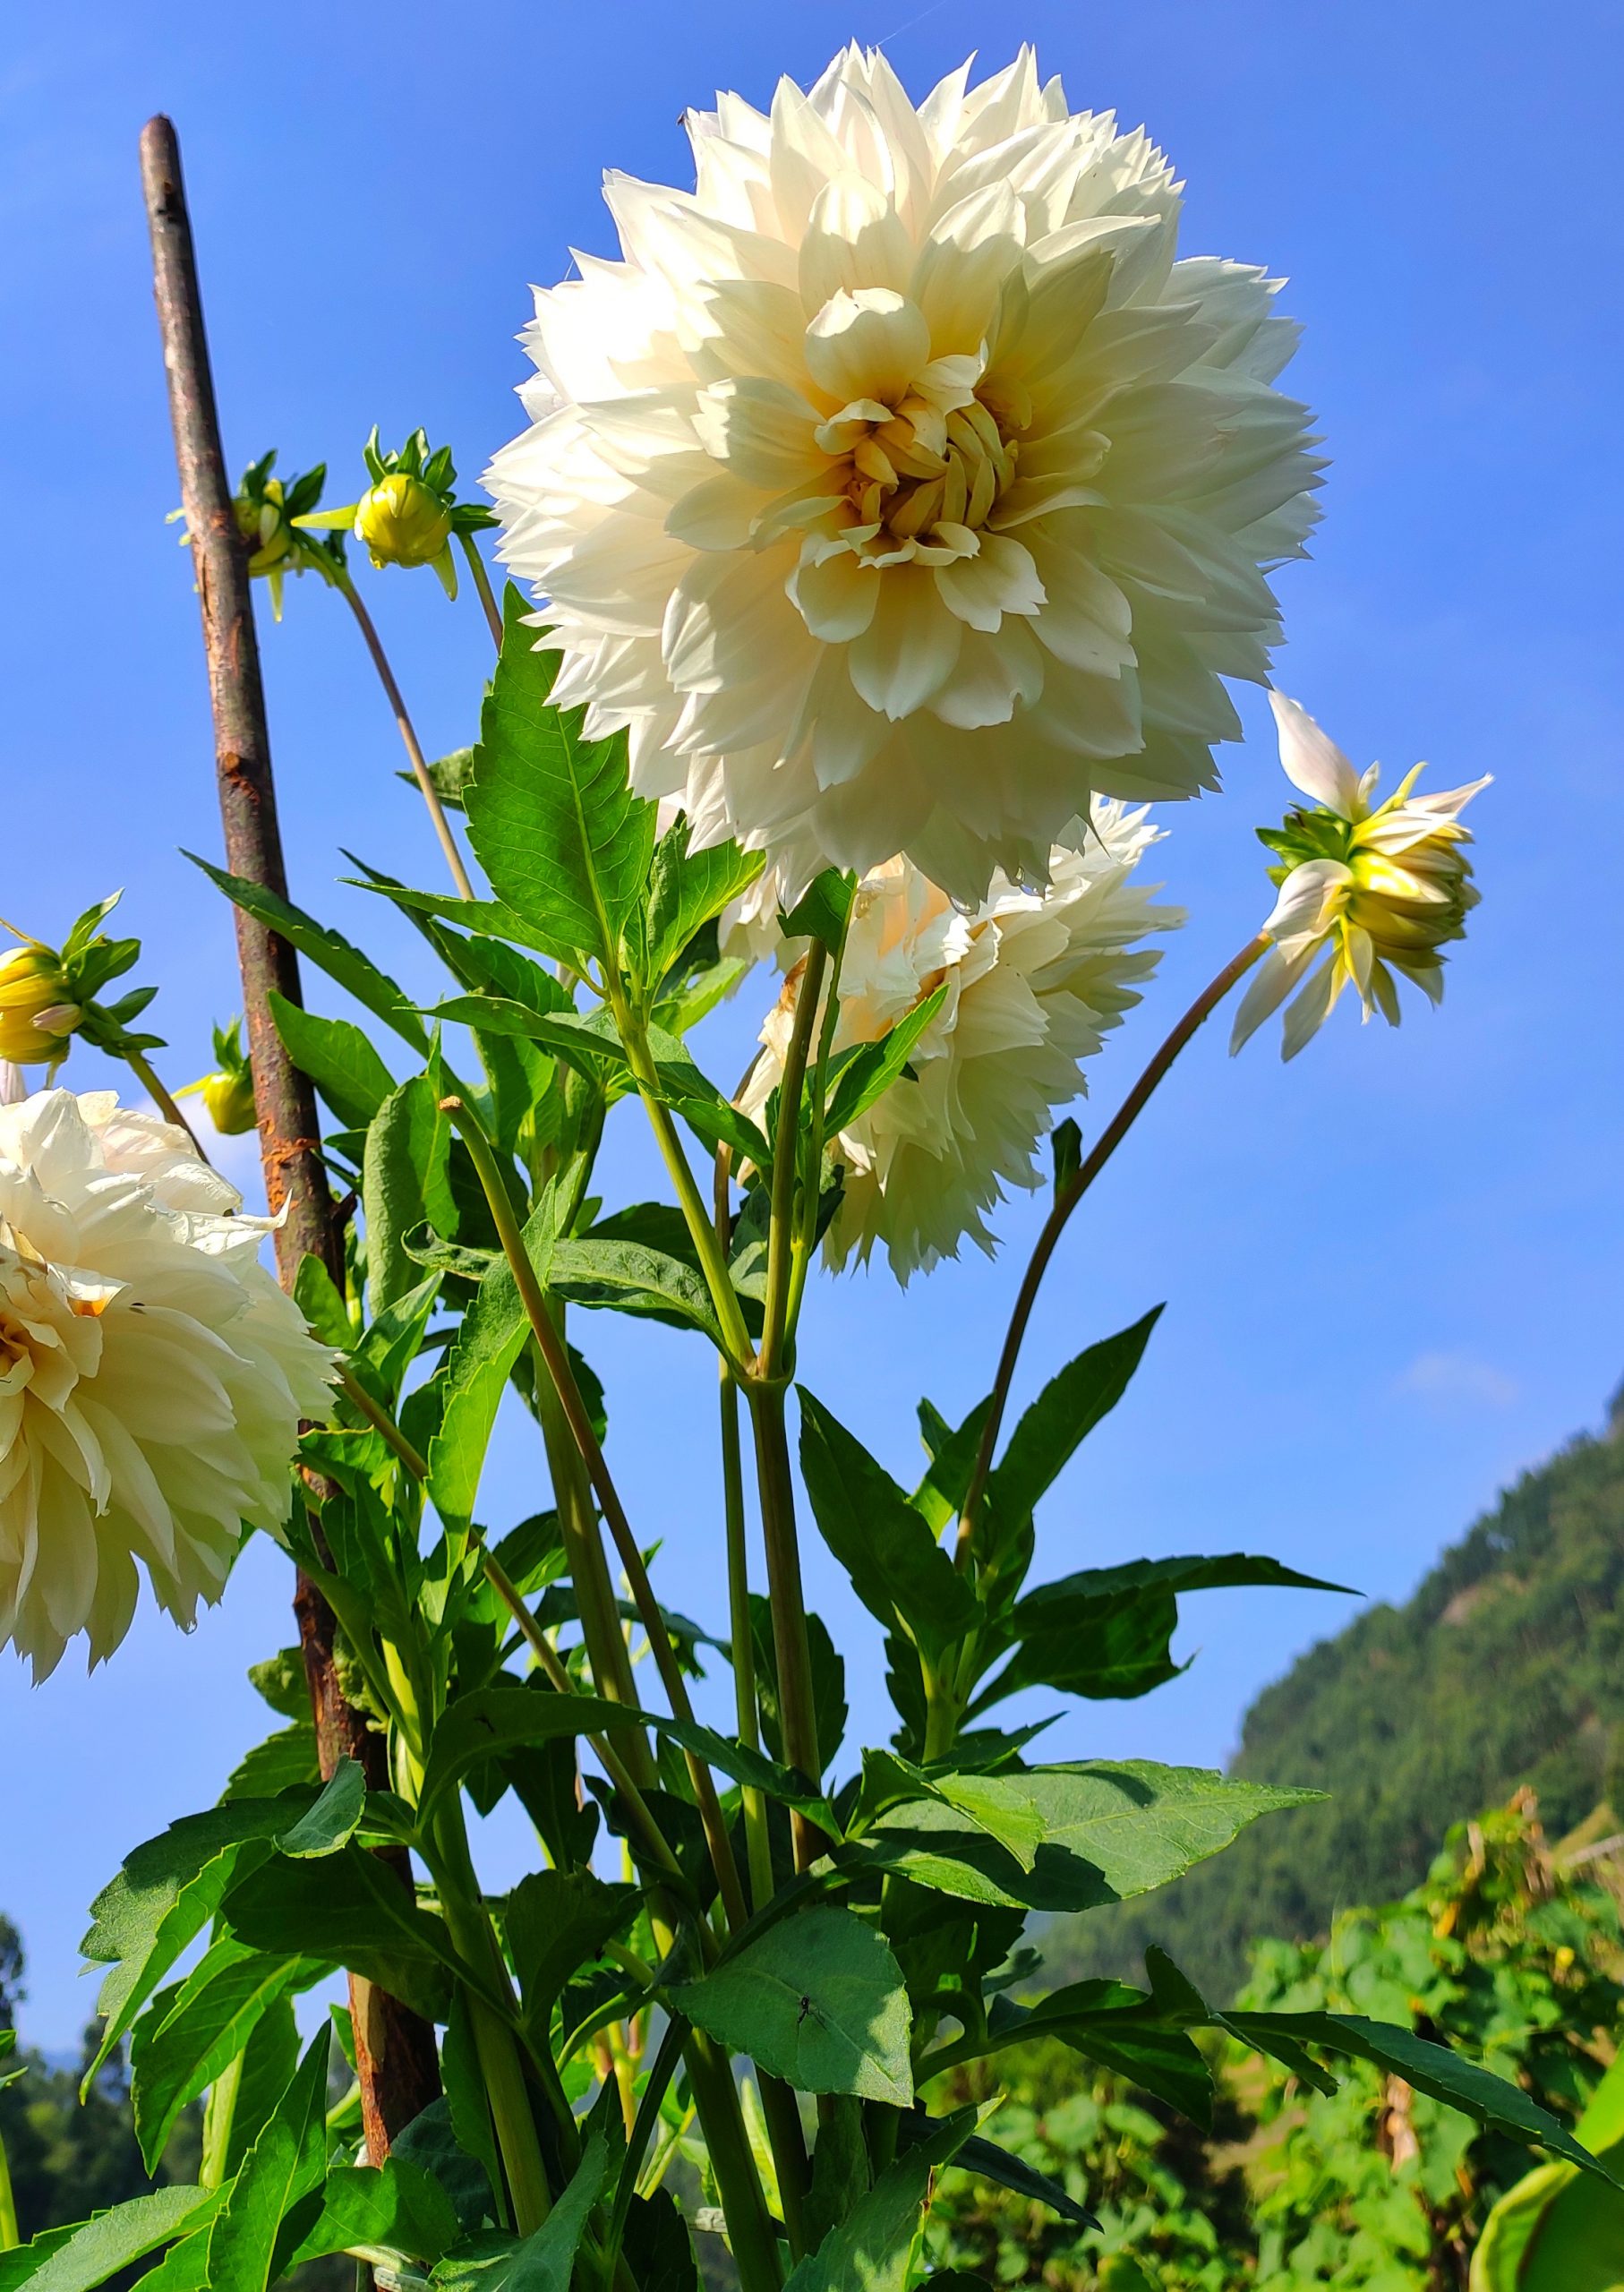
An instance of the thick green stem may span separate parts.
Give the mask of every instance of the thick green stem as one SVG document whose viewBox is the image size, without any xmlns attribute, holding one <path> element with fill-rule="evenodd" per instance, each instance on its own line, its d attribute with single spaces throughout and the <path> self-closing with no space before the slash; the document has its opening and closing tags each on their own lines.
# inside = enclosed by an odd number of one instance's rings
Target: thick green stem
<svg viewBox="0 0 1624 2292">
<path fill-rule="evenodd" d="M 779 1088 L 779 1112 L 772 1183 L 767 1274 L 760 1358 L 762 1376 L 770 1381 L 782 1381 L 793 1333 L 791 1308 L 800 1286 L 795 1273 L 799 1230 L 797 1221 L 800 1104 L 826 960 L 823 944 L 814 940 L 806 957 L 798 989 L 794 1017 Z M 815 1168 L 808 1181 L 816 1191 L 819 1174 Z"/>
<path fill-rule="evenodd" d="M 823 1766 L 819 1745 L 782 1389 L 753 1383 L 748 1387 L 755 1439 L 785 1758 L 815 1783 L 821 1779 Z M 826 1848 L 823 1834 L 800 1813 L 791 1812 L 797 1869 L 807 1869 Z"/>
<path fill-rule="evenodd" d="M 730 1274 L 725 1250 L 720 1247 L 696 1177 L 669 1109 L 661 1098 L 656 1070 L 643 1031 L 620 995 L 611 994 L 611 1007 L 632 1073 L 696 1249 L 730 1358 L 742 1369 L 754 1362 L 755 1351 Z"/>
<path fill-rule="evenodd" d="M 644 1561 L 569 1364 L 567 1348 L 553 1322 L 482 1124 L 463 1100 L 452 1097 L 442 1102 L 467 1144 L 543 1361 L 549 1373 L 613 1540 L 674 1716 L 691 1723 L 692 1707 L 662 1613 L 654 1596 Z M 749 1914 L 731 1839 L 710 1770 L 695 1754 L 684 1754 L 730 1926 L 738 1930 Z"/>
<path fill-rule="evenodd" d="M 244 2055 L 239 2052 L 215 2080 L 209 2091 L 203 2115 L 201 2158 L 198 2175 L 199 2185 L 208 2188 L 221 2187 L 225 2182 L 235 2109 L 244 2064 Z"/>
<path fill-rule="evenodd" d="M 519 2046 L 513 2031 L 483 1997 L 469 1992 L 467 1999 L 478 2059 L 508 2185 L 515 2225 L 521 2236 L 531 2234 L 547 2217 L 551 2202 Z M 435 1876 L 444 1914 L 453 1944 L 469 1966 L 506 1988 L 509 1977 L 474 1877 L 459 1800 L 452 1797 L 435 1821 Z"/>
<path fill-rule="evenodd" d="M 1267 951 L 1272 941 L 1261 932 L 1247 943 L 1203 990 L 1167 1036 L 1090 1154 L 1056 1194 L 1017 1295 L 996 1375 L 992 1397 L 958 1527 L 954 1562 L 962 1569 L 970 1564 L 976 1513 L 985 1490 L 1020 1348 L 1042 1278 L 1069 1218 L 1115 1152 L 1184 1048 L 1235 984 Z"/>
<path fill-rule="evenodd" d="M 737 1384 L 724 1364 L 721 1374 L 720 1405 L 729 1582 L 730 1626 L 737 1728 L 739 1739 L 750 1750 L 760 1747 L 749 1588 L 742 1455 Z M 774 1890 L 766 1805 L 763 1792 L 746 1785 L 741 1793 L 753 1907 L 763 1910 Z"/>
<path fill-rule="evenodd" d="M 346 573 L 338 577 L 337 584 L 355 616 L 388 699 L 398 732 L 460 898 L 472 900 L 474 892 L 397 680 L 370 613 Z"/>
<path fill-rule="evenodd" d="M 502 619 L 483 560 L 473 534 L 462 533 L 458 537 L 474 577 L 475 586 L 492 637 L 500 654 L 503 635 Z"/>
<path fill-rule="evenodd" d="M 21 2242 L 13 2187 L 4 2141 L 0 2139 L 0 2253 L 15 2248 Z"/>
<path fill-rule="evenodd" d="M 694 2031 L 688 2043 L 686 2057 L 690 2082 L 728 2225 L 729 2235 L 743 2292 L 777 2292 L 783 2280 L 777 2235 L 751 2152 L 738 2092 L 728 2059 L 701 2032 Z"/>
</svg>

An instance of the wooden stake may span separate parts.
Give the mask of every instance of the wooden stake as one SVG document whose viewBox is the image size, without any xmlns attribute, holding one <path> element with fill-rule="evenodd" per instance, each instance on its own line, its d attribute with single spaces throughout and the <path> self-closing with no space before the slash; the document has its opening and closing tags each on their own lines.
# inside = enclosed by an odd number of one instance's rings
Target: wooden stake
<svg viewBox="0 0 1624 2292">
<path fill-rule="evenodd" d="M 228 869 L 286 897 L 286 887 L 245 548 L 236 528 L 222 447 L 177 139 L 172 122 L 161 115 L 149 121 L 141 137 L 141 170 L 153 254 L 155 287 L 182 495 L 200 599 L 214 727 L 218 790 Z M 270 1210 L 286 1214 L 275 1238 L 278 1276 L 289 1291 L 304 1254 L 313 1253 L 342 1280 L 342 1238 L 321 1162 L 313 1090 L 290 1061 L 273 1022 L 269 997 L 273 989 L 296 1005 L 302 1000 L 295 950 L 238 908 L 235 919 L 263 1170 Z M 350 1991 L 368 2153 L 380 2165 L 395 2137 L 440 2091 L 432 2029 L 387 1993 L 352 1975 Z M 344 1698 L 335 1664 L 335 1617 L 321 1591 L 301 1572 L 294 1603 L 312 1700 L 321 1772 L 329 1775 L 341 1754 L 359 1759 L 372 1787 L 389 1788 L 384 1740 Z M 409 1891 L 413 1875 L 404 1852 L 388 1855 Z"/>
</svg>

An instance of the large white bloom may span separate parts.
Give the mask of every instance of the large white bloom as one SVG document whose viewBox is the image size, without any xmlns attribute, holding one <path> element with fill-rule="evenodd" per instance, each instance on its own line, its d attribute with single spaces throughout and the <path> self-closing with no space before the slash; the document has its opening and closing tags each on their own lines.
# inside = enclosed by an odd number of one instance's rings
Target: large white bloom
<svg viewBox="0 0 1624 2292">
<path fill-rule="evenodd" d="M 218 1598 L 247 1524 L 278 1533 L 286 1519 L 298 1420 L 328 1415 L 330 1355 L 308 1336 L 302 1317 L 257 1259 L 269 1220 L 240 1215 L 240 1195 L 198 1158 L 183 1134 L 154 1117 L 120 1108 L 112 1092 L 77 1096 L 57 1088 L 0 1107 L 0 1644 L 11 1639 L 43 1679 L 75 1633 L 86 1633 L 92 1663 L 106 1659 L 127 1632 L 137 1595 L 136 1560 L 143 1563 L 159 1604 L 184 1626 L 192 1623 L 198 1601 Z"/>
<path fill-rule="evenodd" d="M 1184 921 L 1182 910 L 1151 904 L 1154 888 L 1130 880 L 1136 865 L 1159 834 L 1139 811 L 1098 800 L 1082 851 L 1055 850 L 1050 886 L 1040 894 L 996 880 L 986 903 L 971 915 L 958 910 L 910 861 L 899 857 L 869 876 L 857 892 L 841 974 L 835 1049 L 878 1039 L 943 984 L 946 999 L 909 1056 L 914 1079 L 902 1078 L 837 1141 L 845 1193 L 824 1241 L 826 1259 L 835 1268 L 883 1243 L 899 1279 L 954 1254 L 965 1236 L 990 1253 L 994 1243 L 984 1219 L 1009 1184 L 1031 1189 L 1040 1183 L 1035 1150 L 1058 1108 L 1087 1090 L 1078 1062 L 1096 1055 L 1158 965 L 1160 951 L 1137 943 Z M 761 1031 L 764 1048 L 740 1103 L 758 1119 L 780 1076 L 791 1024 L 799 966 Z"/>
<path fill-rule="evenodd" d="M 1271 691 L 1283 769 L 1314 808 L 1293 809 L 1282 828 L 1263 837 L 1278 856 L 1277 904 L 1263 927 L 1274 940 L 1237 1011 L 1230 1046 L 1233 1053 L 1294 993 L 1284 1021 L 1283 1056 L 1289 1060 L 1308 1043 L 1349 984 L 1358 991 L 1366 1021 L 1378 1010 L 1396 1027 L 1401 1014 L 1394 973 L 1409 979 L 1436 1005 L 1443 996 L 1443 945 L 1465 936 L 1465 918 L 1479 900 L 1466 849 L 1473 840 L 1458 815 L 1490 778 L 1418 797 L 1413 793 L 1423 765 L 1414 767 L 1389 799 L 1375 800 L 1380 766 L 1372 764 L 1362 776 L 1299 703 Z"/>
<path fill-rule="evenodd" d="M 902 851 L 967 905 L 984 895 L 993 870 L 1038 881 L 1097 791 L 1134 800 L 1216 786 L 1209 746 L 1240 730 L 1220 675 L 1264 680 L 1278 611 L 1261 569 L 1302 552 L 1316 478 L 1303 407 L 1270 387 L 1296 339 L 1261 269 L 1209 258 L 1175 261 L 1180 192 L 1160 152 L 1106 115 L 1071 115 L 1058 79 L 1040 86 L 1031 52 L 972 90 L 965 65 L 915 109 L 882 55 L 848 48 L 808 94 L 783 80 L 765 116 L 732 94 L 687 119 L 697 174 L 692 194 L 611 174 L 605 187 L 624 259 L 577 256 L 580 277 L 542 293 L 526 343 L 540 373 L 521 393 L 533 426 L 496 457 L 486 477 L 506 528 L 501 554 L 542 598 L 564 654 L 556 698 L 587 705 L 594 733 L 629 727 L 634 783 L 651 797 L 681 796 L 698 834 L 785 854 L 788 891 L 824 863 L 864 870 Z"/>
</svg>

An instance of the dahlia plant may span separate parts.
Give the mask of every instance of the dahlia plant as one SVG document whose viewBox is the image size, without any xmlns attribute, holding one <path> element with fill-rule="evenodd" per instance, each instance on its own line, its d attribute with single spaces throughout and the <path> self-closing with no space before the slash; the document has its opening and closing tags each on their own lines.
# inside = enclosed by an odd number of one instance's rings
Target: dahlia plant
<svg viewBox="0 0 1624 2292">
<path fill-rule="evenodd" d="M 1155 935 L 1183 920 L 1136 877 L 1161 831 L 1141 804 L 1215 785 L 1209 745 L 1237 729 L 1222 676 L 1265 677 L 1277 620 L 1266 576 L 1309 525 L 1305 414 L 1272 386 L 1292 337 L 1260 271 L 1175 254 L 1178 196 L 1161 155 L 1039 83 L 1030 56 L 973 90 L 960 73 L 914 108 L 881 57 L 851 52 L 763 116 L 734 97 L 694 121 L 696 192 L 611 183 L 626 255 L 541 298 L 528 432 L 492 465 L 493 513 L 457 499 L 447 450 L 368 444 L 361 499 L 323 512 L 321 472 L 280 480 L 268 455 L 212 504 L 197 468 L 197 351 L 164 299 L 179 174 L 167 123 L 146 153 L 175 414 L 207 630 L 234 580 L 245 612 L 210 652 L 227 817 L 260 864 L 206 870 L 239 911 L 249 1048 L 227 1027 L 195 1098 L 227 1133 L 254 1094 L 274 1219 L 246 1217 L 130 1029 L 148 995 L 95 996 L 136 954 L 90 911 L 61 952 L 30 937 L 0 980 L 0 1629 L 43 1677 L 80 1634 L 103 1661 L 128 1629 L 141 1574 L 178 1621 L 218 1595 L 251 1529 L 279 1539 L 296 1570 L 301 1644 L 254 1672 L 281 1723 L 204 1809 L 137 1848 L 97 1902 L 85 1954 L 105 1965 L 103 2055 L 129 2041 L 137 2129 L 155 2163 L 182 2109 L 205 2097 L 201 2177 L 0 2259 L 0 2285 L 86 2288 L 154 2253 L 153 2288 L 265 2288 L 306 2260 L 350 2253 L 387 2285 L 677 2292 L 697 2282 L 694 2236 L 725 2238 L 745 2292 L 910 2287 L 936 2176 L 975 2172 L 1078 2220 L 1087 2207 L 935 2101 L 944 2075 L 1040 2033 L 1203 2121 L 1211 2085 L 1198 2031 L 1224 2029 L 1318 2087 L 1350 2055 L 1589 2168 L 1557 2118 L 1438 2044 L 1347 2014 L 1227 2013 L 1152 1951 L 1143 1985 L 1085 1980 L 1043 1995 L 1029 1921 L 1145 1894 L 1306 1794 L 1143 1761 L 1041 1758 L 1035 1740 L 1067 1698 L 1139 1697 L 1168 1679 L 1181 1593 L 1315 1581 L 1274 1561 L 1230 1553 L 1055 1572 L 1045 1495 L 1134 1373 L 1157 1316 L 1096 1338 L 1013 1415 L 1012 1381 L 1036 1288 L 1086 1192 L 1192 1031 L 1255 963 L 1270 1008 L 1307 975 L 1287 1048 L 1323 1019 L 1345 979 L 1394 1018 L 1393 970 L 1432 989 L 1470 900 L 1457 793 L 1384 804 L 1293 704 L 1278 707 L 1299 807 L 1276 834 L 1279 903 L 1166 1039 L 1089 1148 L 1064 1108 L 1154 970 Z M 313 574 L 354 613 L 451 873 L 447 890 L 366 876 L 446 974 L 425 1002 L 284 894 L 260 735 L 246 579 Z M 905 1486 L 821 1400 L 799 1336 L 808 1280 L 881 1248 L 902 1279 L 991 1236 L 1006 1187 L 1052 1189 L 986 1398 L 957 1424 L 920 1402 L 923 1469 Z M 587 1347 L 600 1312 L 647 1317 L 716 1360 L 721 1501 L 699 1586 L 668 1604 L 649 1557 L 664 1525 L 626 1506 Z M 498 647 L 474 748 L 431 763 L 349 560 L 351 534 L 377 565 L 432 569 L 454 594 L 456 541 Z M 802 1594 L 806 1536 L 821 1536 L 883 1633 L 895 1727 L 883 1746 L 850 1743 L 842 1655 Z M 517 1526 L 491 1520 L 481 1478 L 499 1407 L 511 1392 L 532 1418 L 551 1501 Z M 666 1198 L 605 1206 L 595 1189 L 604 1122 L 621 1103 L 658 1144 Z M 481 1883 L 466 1817 L 513 1794 L 534 1831 L 535 1869 L 503 1894 Z M 700 1022 L 728 995 L 765 1012 L 755 1065 L 732 1084 L 705 1071 Z M 126 1061 L 156 1112 L 56 1082 L 81 1040 Z M 342 1970 L 349 2097 L 329 2094 L 333 2027 L 308 1995 Z M 731 1674 L 731 1717 L 705 1724 L 689 1698 L 702 1648 Z M 320 1017 L 297 999 L 296 956 L 328 975 L 359 1016 Z M 478 537 L 498 517 L 514 583 L 499 603 Z M 252 769 L 257 843 L 229 810 Z M 1035 1689 L 1049 1707 L 1013 1725 L 1002 1706 Z"/>
</svg>

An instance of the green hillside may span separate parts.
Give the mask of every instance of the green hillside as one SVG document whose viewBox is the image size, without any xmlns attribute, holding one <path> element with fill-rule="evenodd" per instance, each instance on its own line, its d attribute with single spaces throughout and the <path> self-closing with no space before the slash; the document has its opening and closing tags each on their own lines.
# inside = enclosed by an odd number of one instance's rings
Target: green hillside
<svg viewBox="0 0 1624 2292">
<path fill-rule="evenodd" d="M 1300 1659 L 1248 1712 L 1233 1771 L 1258 1781 L 1321 1787 L 1330 1801 L 1261 1824 L 1176 1887 L 1118 1913 L 1096 1913 L 1048 1934 L 1045 1954 L 1070 1969 L 1137 1971 L 1145 1941 L 1159 1940 L 1196 1980 L 1227 1999 L 1245 1977 L 1247 1942 L 1262 1935 L 1305 1940 L 1326 1932 L 1338 1906 L 1392 1901 L 1423 1877 L 1439 1837 L 1466 1811 L 1497 1805 L 1523 1783 L 1536 1789 L 1549 1834 L 1558 1838 L 1607 1801 L 1624 1809 L 1624 1418 L 1616 1407 L 1608 1436 L 1579 1439 L 1522 1479 L 1444 1557 L 1405 1606 L 1378 1605 Z"/>
</svg>

